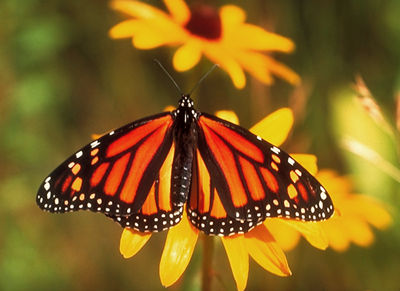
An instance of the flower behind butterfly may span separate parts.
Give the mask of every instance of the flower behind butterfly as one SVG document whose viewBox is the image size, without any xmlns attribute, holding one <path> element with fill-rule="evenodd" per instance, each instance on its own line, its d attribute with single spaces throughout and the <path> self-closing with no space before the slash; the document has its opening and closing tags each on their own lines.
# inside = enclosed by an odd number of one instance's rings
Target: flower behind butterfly
<svg viewBox="0 0 400 291">
<path fill-rule="evenodd" d="M 290 39 L 268 31 L 258 26 L 246 22 L 246 12 L 236 5 L 225 5 L 218 10 L 212 6 L 201 4 L 188 7 L 184 0 L 164 0 L 169 14 L 155 7 L 139 1 L 121 0 L 114 0 L 111 4 L 112 8 L 128 16 L 128 19 L 114 26 L 110 31 L 110 36 L 115 39 L 124 38 L 132 38 L 133 45 L 139 49 L 151 49 L 166 45 L 170 46 L 179 47 L 175 53 L 173 59 L 174 68 L 178 71 L 185 71 L 194 67 L 204 54 L 211 62 L 219 64 L 228 74 L 237 88 L 243 88 L 246 83 L 245 70 L 265 84 L 271 84 L 275 75 L 294 85 L 300 82 L 299 76 L 289 68 L 265 53 L 272 52 L 290 53 L 294 50 L 294 44 Z"/>
</svg>

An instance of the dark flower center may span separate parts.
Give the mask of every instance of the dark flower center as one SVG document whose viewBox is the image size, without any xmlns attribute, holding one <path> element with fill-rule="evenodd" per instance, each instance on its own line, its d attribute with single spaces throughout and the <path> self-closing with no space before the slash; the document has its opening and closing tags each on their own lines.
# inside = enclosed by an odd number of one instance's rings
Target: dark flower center
<svg viewBox="0 0 400 291">
<path fill-rule="evenodd" d="M 193 34 L 210 40 L 215 40 L 221 37 L 221 20 L 218 12 L 212 7 L 204 5 L 195 5 L 191 10 L 191 16 L 189 20 L 185 26 L 185 28 Z"/>
</svg>

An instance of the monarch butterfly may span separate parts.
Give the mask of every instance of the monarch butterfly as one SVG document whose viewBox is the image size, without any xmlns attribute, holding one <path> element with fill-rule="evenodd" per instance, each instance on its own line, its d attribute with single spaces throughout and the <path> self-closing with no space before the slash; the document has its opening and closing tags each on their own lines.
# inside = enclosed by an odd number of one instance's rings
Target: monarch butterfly
<svg viewBox="0 0 400 291">
<path fill-rule="evenodd" d="M 317 221 L 329 218 L 334 212 L 331 199 L 322 185 L 287 153 L 241 127 L 212 115 L 194 110 L 194 104 L 189 95 L 182 95 L 176 110 L 155 115 L 133 122 L 108 133 L 79 150 L 52 172 L 40 186 L 37 196 L 37 203 L 43 210 L 60 213 L 81 210 L 89 210 L 103 213 L 124 227 L 132 228 L 141 232 L 159 232 L 175 225 L 182 219 L 183 211 L 187 211 L 189 220 L 198 229 L 209 235 L 225 236 L 247 232 L 269 217 L 281 217 L 309 221 Z"/>
</svg>

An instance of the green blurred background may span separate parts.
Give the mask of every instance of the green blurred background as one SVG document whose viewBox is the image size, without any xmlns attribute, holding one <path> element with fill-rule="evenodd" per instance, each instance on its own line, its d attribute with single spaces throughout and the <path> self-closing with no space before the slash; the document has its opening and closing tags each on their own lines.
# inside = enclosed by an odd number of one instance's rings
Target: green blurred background
<svg viewBox="0 0 400 291">
<path fill-rule="evenodd" d="M 36 190 L 44 177 L 75 150 L 89 142 L 91 133 L 101 133 L 139 118 L 159 112 L 166 106 L 176 104 L 178 96 L 171 83 L 151 59 L 156 58 L 162 62 L 185 91 L 190 91 L 200 76 L 213 65 L 205 59 L 193 70 L 180 74 L 173 71 L 171 61 L 174 50 L 166 47 L 149 51 L 139 51 L 133 48 L 129 40 L 113 41 L 106 35 L 109 28 L 124 18 L 108 8 L 108 1 L 77 1 L 1 0 L 0 8 L 0 290 L 162 290 L 158 277 L 158 264 L 166 234 L 154 235 L 142 251 L 132 259 L 126 260 L 119 254 L 120 227 L 102 215 L 84 212 L 64 215 L 50 215 L 39 210 L 35 203 Z M 198 109 L 211 113 L 221 109 L 236 110 L 243 126 L 247 127 L 281 106 L 292 106 L 296 115 L 295 129 L 283 148 L 290 152 L 317 153 L 320 167 L 335 169 L 354 178 L 356 192 L 374 196 L 387 203 L 395 222 L 386 232 L 376 232 L 376 242 L 369 248 L 351 247 L 347 252 L 319 251 L 303 242 L 287 256 L 294 275 L 288 278 L 275 277 L 252 262 L 247 290 L 399 290 L 400 251 L 399 210 L 399 185 L 374 165 L 343 150 L 340 145 L 343 136 L 352 136 L 373 148 L 398 168 L 398 144 L 368 117 L 355 100 L 352 86 L 356 73 L 361 75 L 382 107 L 384 114 L 391 123 L 395 123 L 395 97 L 400 89 L 400 0 L 335 1 L 299 0 L 281 1 L 254 1 L 208 1 L 218 6 L 228 3 L 238 4 L 248 12 L 248 22 L 260 25 L 294 40 L 298 49 L 291 55 L 276 55 L 277 59 L 294 69 L 304 80 L 297 89 L 279 80 L 271 87 L 264 86 L 249 77 L 247 88 L 237 91 L 224 71 L 218 70 L 212 73 L 194 94 Z M 224 249 L 217 242 L 214 263 L 215 273 L 214 290 L 230 290 L 235 287 Z M 200 243 L 183 278 L 171 290 L 200 290 L 201 247 Z M 154 0 L 149 2 L 164 9 L 162 3 Z"/>
</svg>

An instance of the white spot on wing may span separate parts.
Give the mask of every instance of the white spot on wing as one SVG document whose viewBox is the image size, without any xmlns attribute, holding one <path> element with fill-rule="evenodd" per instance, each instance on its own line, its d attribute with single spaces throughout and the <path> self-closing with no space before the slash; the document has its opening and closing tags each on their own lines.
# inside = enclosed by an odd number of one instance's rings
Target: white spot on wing
<svg viewBox="0 0 400 291">
<path fill-rule="evenodd" d="M 291 157 L 288 157 L 288 163 L 293 166 L 295 162 Z"/>
<path fill-rule="evenodd" d="M 95 141 L 90 144 L 92 148 L 94 148 L 100 144 L 101 143 L 97 140 Z"/>
<path fill-rule="evenodd" d="M 271 151 L 272 151 L 277 154 L 281 153 L 280 152 L 280 149 L 274 146 L 272 148 L 271 146 Z"/>
<path fill-rule="evenodd" d="M 50 184 L 46 182 L 44 185 L 44 188 L 47 192 L 50 188 Z"/>
</svg>

